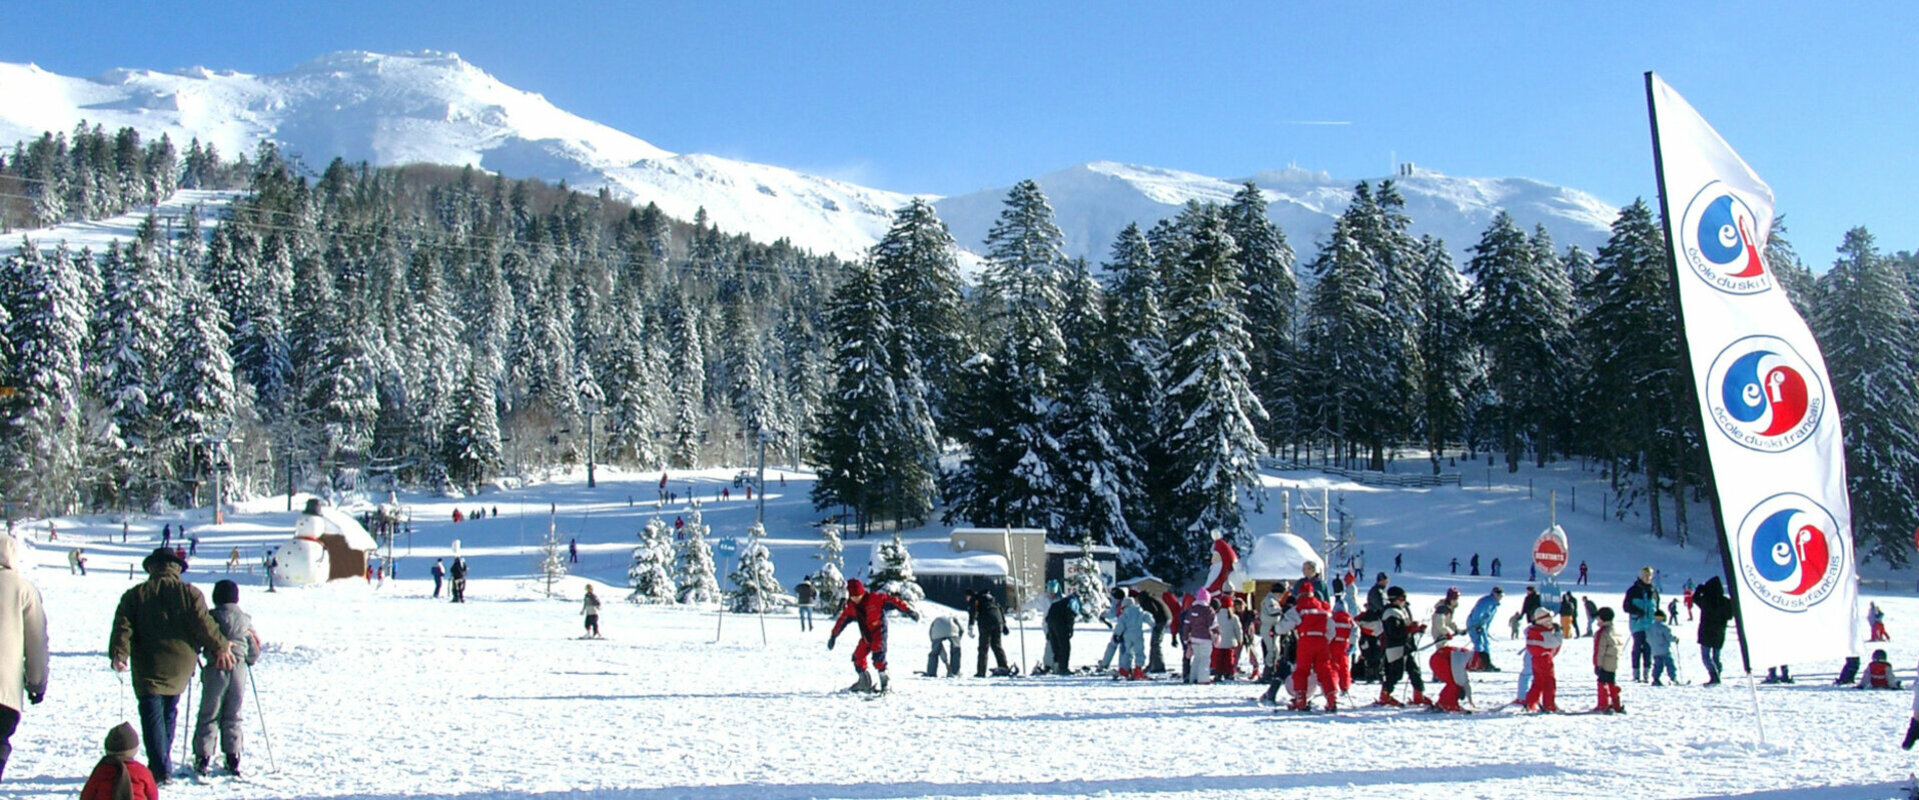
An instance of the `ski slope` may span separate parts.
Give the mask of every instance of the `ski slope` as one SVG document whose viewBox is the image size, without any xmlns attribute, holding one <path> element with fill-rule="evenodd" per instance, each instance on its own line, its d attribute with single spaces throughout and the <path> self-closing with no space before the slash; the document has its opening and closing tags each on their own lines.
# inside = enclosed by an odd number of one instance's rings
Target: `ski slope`
<svg viewBox="0 0 1919 800">
<path fill-rule="evenodd" d="M 398 542 L 400 579 L 265 592 L 258 570 L 233 574 L 267 649 L 254 674 L 261 703 L 247 710 L 247 778 L 175 782 L 165 798 L 293 797 L 616 798 L 1183 798 L 1844 798 L 1900 796 L 1914 759 L 1896 748 L 1910 710 L 1911 695 L 1826 687 L 1836 663 L 1800 664 L 1798 685 L 1624 686 L 1625 716 L 1483 714 L 1468 717 L 1362 707 L 1333 715 L 1276 713 L 1256 705 L 1257 684 L 1114 683 L 1102 677 L 923 679 L 927 642 L 923 625 L 895 618 L 892 629 L 893 694 L 873 700 L 846 693 L 852 635 L 828 652 L 826 622 L 803 634 L 791 612 L 762 618 L 620 602 L 631 551 L 646 519 L 685 515 L 684 502 L 656 508 L 659 474 L 602 473 L 594 490 L 577 474 L 458 500 L 406 494 L 415 534 Z M 1343 495 L 1372 570 L 1390 569 L 1392 553 L 1405 553 L 1404 584 L 1422 616 L 1447 586 L 1457 585 L 1469 602 L 1497 582 L 1509 591 L 1501 617 L 1518 607 L 1529 545 L 1548 518 L 1547 492 L 1559 491 L 1558 521 L 1569 531 L 1573 562 L 1590 561 L 1596 602 L 1616 607 L 1632 573 L 1644 563 L 1663 569 L 1668 592 L 1718 562 L 1708 547 L 1680 549 L 1600 516 L 1601 481 L 1567 464 L 1510 475 L 1463 466 L 1461 487 L 1380 490 L 1306 471 L 1270 474 L 1268 511 L 1254 516 L 1255 533 L 1277 529 L 1280 492 Z M 20 798 L 73 797 L 96 758 L 104 731 L 133 712 L 130 692 L 105 659 L 110 617 L 135 561 L 157 543 L 162 524 L 193 525 L 202 538 L 190 577 L 209 592 L 233 546 L 254 555 L 292 530 L 286 497 L 251 500 L 215 527 L 204 510 L 130 520 L 124 546 L 117 517 L 59 518 L 48 542 L 46 520 L 19 521 L 51 619 L 53 676 L 45 704 L 26 708 L 0 794 Z M 817 564 L 808 473 L 769 470 L 766 518 L 780 578 L 789 586 Z M 1905 581 L 1873 572 L 1865 595 L 1888 611 L 1894 661 L 1908 677 L 1919 654 L 1919 606 Z M 735 469 L 669 473 L 671 490 L 701 499 L 715 537 L 744 536 L 756 504 L 715 498 Z M 581 559 L 552 600 L 543 596 L 536 566 L 550 511 L 561 540 L 578 538 Z M 473 567 L 468 604 L 432 601 L 427 569 L 457 541 Z M 1590 639 L 1572 640 L 1559 656 L 1561 708 L 1591 708 Z M 589 580 L 605 600 L 604 640 L 580 640 L 579 596 Z M 1503 559 L 1507 578 L 1451 576 L 1445 564 L 1475 554 Z M 1480 706 L 1512 698 L 1514 672 L 1474 676 Z M 1097 622 L 1078 628 L 1073 663 L 1092 664 L 1109 635 Z M 1010 657 L 1031 665 L 1043 646 L 1036 619 L 1007 642 Z M 906 533 L 916 556 L 946 555 L 943 527 Z M 1702 677 L 1689 625 L 1679 625 L 1682 678 Z M 877 537 L 846 540 L 848 574 L 859 574 Z M 68 575 L 65 547 L 86 546 L 92 574 Z M 453 524 L 453 509 L 499 508 L 499 516 Z M 1501 665 L 1514 667 L 1517 645 L 1498 631 Z M 1316 524 L 1294 514 L 1295 527 L 1316 540 Z M 1353 700 L 1367 703 L 1378 688 L 1358 683 Z M 965 674 L 971 675 L 973 639 L 965 640 Z"/>
</svg>

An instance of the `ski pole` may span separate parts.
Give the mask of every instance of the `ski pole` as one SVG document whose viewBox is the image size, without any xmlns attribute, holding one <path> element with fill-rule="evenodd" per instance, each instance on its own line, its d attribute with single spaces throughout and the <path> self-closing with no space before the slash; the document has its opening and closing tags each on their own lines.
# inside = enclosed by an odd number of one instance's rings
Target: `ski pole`
<svg viewBox="0 0 1919 800">
<path fill-rule="evenodd" d="M 266 724 L 264 710 L 260 702 L 257 686 L 252 674 L 250 667 L 247 671 L 250 688 L 254 696 L 254 702 L 256 714 L 259 718 L 262 730 L 262 741 L 268 754 L 270 770 L 277 773 L 277 765 L 272 752 Z"/>
<path fill-rule="evenodd" d="M 190 714 L 195 714 L 195 719 L 198 719 L 192 701 L 192 692 L 193 674 L 190 672 L 185 694 L 186 706 Z M 186 762 L 188 758 L 187 739 L 191 738 L 191 735 L 181 737 L 181 761 Z M 167 736 L 174 736 L 176 731 L 173 725 L 169 724 L 167 728 Z"/>
</svg>

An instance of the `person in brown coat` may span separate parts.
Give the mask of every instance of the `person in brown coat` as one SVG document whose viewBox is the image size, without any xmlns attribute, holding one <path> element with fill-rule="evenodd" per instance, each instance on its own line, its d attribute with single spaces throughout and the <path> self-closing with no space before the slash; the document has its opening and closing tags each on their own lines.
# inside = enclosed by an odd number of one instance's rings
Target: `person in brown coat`
<svg viewBox="0 0 1919 800">
<path fill-rule="evenodd" d="M 149 766 L 156 782 L 163 785 L 171 778 L 169 754 L 171 750 L 179 697 L 186 689 L 202 650 L 211 653 L 210 664 L 218 669 L 231 670 L 236 662 L 200 590 L 179 578 L 187 564 L 172 551 L 163 547 L 154 551 L 141 562 L 150 578 L 124 593 L 116 610 L 108 652 L 114 670 L 131 670 Z"/>
</svg>

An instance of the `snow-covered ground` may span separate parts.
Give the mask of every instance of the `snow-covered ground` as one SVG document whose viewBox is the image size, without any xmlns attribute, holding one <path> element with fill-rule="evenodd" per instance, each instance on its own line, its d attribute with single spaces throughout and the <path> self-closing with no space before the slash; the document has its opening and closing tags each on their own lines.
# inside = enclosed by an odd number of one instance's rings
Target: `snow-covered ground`
<svg viewBox="0 0 1919 800">
<path fill-rule="evenodd" d="M 1911 695 L 1827 687 L 1837 663 L 1800 664 L 1798 685 L 1758 687 L 1761 742 L 1747 685 L 1625 686 L 1626 716 L 1480 714 L 1468 717 L 1372 708 L 1299 716 L 1257 707 L 1255 684 L 1112 683 L 1104 678 L 924 679 L 925 627 L 901 618 L 892 627 L 893 694 L 876 700 L 845 694 L 851 636 L 829 653 L 826 622 L 803 634 L 791 612 L 762 618 L 622 603 L 625 572 L 641 526 L 657 512 L 670 524 L 684 507 L 654 508 L 659 473 L 608 476 L 593 490 L 579 476 L 457 500 L 407 495 L 416 533 L 399 544 L 399 580 L 265 592 L 259 572 L 234 574 L 268 649 L 254 673 L 261 703 L 248 710 L 247 781 L 177 782 L 165 797 L 409 797 L 802 798 L 1649 797 L 1843 798 L 1900 796 L 1914 760 L 1899 749 Z M 1501 557 L 1508 575 L 1524 577 L 1527 549 L 1548 518 L 1547 491 L 1557 488 L 1574 561 L 1590 561 L 1596 601 L 1616 607 L 1630 575 L 1644 563 L 1667 570 L 1669 592 L 1718 563 L 1709 546 L 1682 550 L 1600 516 L 1601 482 L 1569 465 L 1511 475 L 1465 466 L 1463 487 L 1375 490 L 1303 471 L 1270 475 L 1275 492 L 1255 532 L 1278 527 L 1278 488 L 1343 491 L 1373 572 L 1405 553 L 1404 583 L 1423 613 L 1450 584 L 1472 599 L 1499 582 L 1516 610 L 1521 579 L 1449 575 L 1447 560 Z M 189 576 L 209 591 L 233 546 L 253 552 L 286 536 L 293 518 L 283 497 L 251 501 L 216 528 L 199 512 L 133 520 L 124 546 L 117 518 L 60 518 L 57 541 L 46 541 L 46 520 L 23 521 L 52 623 L 53 678 L 45 704 L 26 708 L 0 794 L 27 799 L 76 794 L 110 725 L 133 714 L 130 692 L 104 657 L 112 611 L 136 560 L 156 544 L 163 523 L 200 529 L 200 556 Z M 770 472 L 766 517 L 780 577 L 789 585 L 817 565 L 809 475 Z M 1887 646 L 1904 671 L 1919 658 L 1919 607 L 1906 578 L 1873 572 L 1865 597 L 1886 608 L 1896 640 Z M 743 536 L 756 507 L 739 496 L 717 502 L 734 469 L 670 474 L 673 490 L 703 499 L 715 536 Z M 535 564 L 551 506 L 561 538 L 578 538 L 581 559 L 555 599 L 542 597 Z M 427 568 L 458 539 L 474 570 L 467 605 L 431 601 Z M 1560 654 L 1561 707 L 1591 707 L 1590 640 L 1578 639 Z M 587 580 L 607 599 L 603 640 L 580 640 L 579 596 Z M 1076 636 L 1074 663 L 1092 663 L 1108 637 L 1103 626 L 1086 624 Z M 1514 673 L 1475 676 L 1482 706 L 1512 697 Z M 907 532 L 916 555 L 945 555 L 944 527 Z M 1688 625 L 1681 625 L 1681 671 L 1695 685 L 1702 675 Z M 1008 643 L 1009 655 L 1032 664 L 1042 647 L 1037 627 Z M 864 566 L 875 538 L 847 540 L 849 573 Z M 65 547 L 85 545 L 92 574 L 68 575 Z M 499 516 L 453 524 L 451 511 L 485 506 Z M 1353 700 L 1368 701 L 1377 687 L 1357 684 Z"/>
</svg>

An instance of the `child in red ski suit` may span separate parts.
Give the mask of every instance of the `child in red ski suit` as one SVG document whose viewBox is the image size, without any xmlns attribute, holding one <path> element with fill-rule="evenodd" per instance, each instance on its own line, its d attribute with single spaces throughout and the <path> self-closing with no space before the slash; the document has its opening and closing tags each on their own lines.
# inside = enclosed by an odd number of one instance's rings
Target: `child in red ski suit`
<svg viewBox="0 0 1919 800">
<path fill-rule="evenodd" d="M 1356 627 L 1352 614 L 1348 611 L 1343 597 L 1336 602 L 1331 618 L 1332 624 L 1332 637 L 1329 647 L 1329 656 L 1339 695 L 1349 695 L 1352 683 L 1350 649 Z"/>
<path fill-rule="evenodd" d="M 888 684 L 886 656 L 886 625 L 885 610 L 890 606 L 918 622 L 920 615 L 892 594 L 876 591 L 869 592 L 859 579 L 851 579 L 846 582 L 847 602 L 837 619 L 828 641 L 829 650 L 834 647 L 837 637 L 850 621 L 857 624 L 860 640 L 853 653 L 852 658 L 859 679 L 849 690 L 856 691 L 886 691 Z M 876 689 L 873 679 L 866 671 L 869 653 L 878 672 L 878 684 Z"/>
<path fill-rule="evenodd" d="M 1542 607 L 1533 611 L 1533 624 L 1526 629 L 1526 650 L 1532 666 L 1532 683 L 1524 702 L 1525 708 L 1530 711 L 1559 712 L 1556 703 L 1556 681 L 1553 668 L 1553 659 L 1564 640 L 1553 618 L 1551 611 Z"/>
<path fill-rule="evenodd" d="M 1316 679 L 1326 699 L 1326 711 L 1336 711 L 1337 685 L 1335 681 L 1331 659 L 1332 619 L 1328 604 L 1316 597 L 1311 583 L 1302 581 L 1296 589 L 1298 594 L 1293 607 L 1282 619 L 1280 627 L 1295 633 L 1297 662 L 1293 675 L 1294 687 L 1293 710 L 1305 710 L 1308 703 L 1308 676 Z"/>
</svg>

